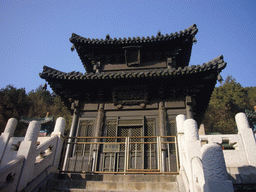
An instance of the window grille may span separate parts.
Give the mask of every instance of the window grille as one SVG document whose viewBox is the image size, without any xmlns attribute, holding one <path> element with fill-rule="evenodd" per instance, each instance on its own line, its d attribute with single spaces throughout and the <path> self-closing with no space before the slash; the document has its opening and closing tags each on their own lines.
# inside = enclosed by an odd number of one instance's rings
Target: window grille
<svg viewBox="0 0 256 192">
<path fill-rule="evenodd" d="M 80 123 L 80 127 L 78 135 L 78 137 L 91 137 L 93 136 L 93 132 L 94 120 L 81 120 Z"/>
<path fill-rule="evenodd" d="M 143 119 L 130 119 L 126 120 L 119 120 L 119 126 L 130 126 L 143 125 Z"/>
<path fill-rule="evenodd" d="M 119 130 L 118 136 L 127 137 L 129 136 L 129 128 L 127 127 L 119 127 L 119 128 L 118 132 Z M 123 144 L 120 145 L 120 150 L 123 151 L 125 150 L 125 145 Z M 120 139 L 120 142 L 125 142 L 125 139 Z"/>
<path fill-rule="evenodd" d="M 155 136 L 155 119 L 147 119 L 145 125 L 145 136 Z M 148 138 L 144 140 L 147 142 L 151 142 L 155 141 L 155 138 Z M 145 149 L 149 151 L 150 150 L 150 146 L 148 143 L 145 147 Z M 155 145 L 153 143 L 151 146 L 151 150 L 154 150 L 155 149 Z"/>
<path fill-rule="evenodd" d="M 176 136 L 176 123 L 172 120 L 170 121 L 169 122 L 169 132 L 168 136 Z"/>
<path fill-rule="evenodd" d="M 79 131 L 77 135 L 79 137 L 93 137 L 94 135 L 94 120 L 81 120 L 80 122 Z M 76 153 L 77 156 L 83 155 L 85 153 L 89 152 L 90 148 L 90 145 L 88 144 L 77 144 L 75 153 Z M 91 141 L 93 140 L 87 139 L 83 139 L 79 138 L 81 139 L 77 139 L 77 142 L 82 142 Z"/>
<path fill-rule="evenodd" d="M 110 137 L 116 137 L 117 135 L 116 130 L 117 120 L 107 120 L 106 122 L 107 136 Z M 115 142 L 115 139 L 114 138 L 111 138 L 107 139 L 107 142 Z"/>
<path fill-rule="evenodd" d="M 142 127 L 132 127 L 131 131 L 131 133 L 132 131 L 131 136 L 142 136 Z M 136 144 L 132 144 L 132 151 L 139 150 L 141 150 L 141 144 L 137 144 L 136 146 Z M 141 140 L 141 138 L 133 138 L 132 137 L 131 142 L 140 142 Z"/>
<path fill-rule="evenodd" d="M 170 119 L 168 123 L 169 124 L 168 128 L 167 133 L 168 136 L 176 136 L 177 133 L 175 120 L 174 119 Z M 171 146 L 170 144 L 170 149 L 171 151 L 175 151 L 175 145 L 173 144 Z M 171 141 L 173 142 L 174 140 L 174 138 L 172 137 L 173 138 L 169 138 L 166 140 Z"/>
</svg>

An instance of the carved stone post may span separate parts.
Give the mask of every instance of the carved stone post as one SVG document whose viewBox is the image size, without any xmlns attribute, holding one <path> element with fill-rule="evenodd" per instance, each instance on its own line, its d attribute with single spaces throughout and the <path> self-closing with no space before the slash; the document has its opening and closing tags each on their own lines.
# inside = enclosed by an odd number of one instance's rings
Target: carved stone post
<svg viewBox="0 0 256 192">
<path fill-rule="evenodd" d="M 184 134 L 184 129 L 183 125 L 186 119 L 186 116 L 182 114 L 181 114 L 176 117 L 176 121 L 178 137 L 177 140 L 178 138 L 178 148 L 180 163 L 180 168 L 182 172 L 183 170 L 183 164 L 184 160 L 183 157 L 184 159 L 183 148 L 185 143 Z"/>
<path fill-rule="evenodd" d="M 0 165 L 1 163 L 2 157 L 4 156 L 4 152 L 6 147 L 8 144 L 10 137 L 12 137 L 13 136 L 18 122 L 17 119 L 13 118 L 10 118 L 7 123 L 4 131 L 1 135 L 0 138 Z"/>
<path fill-rule="evenodd" d="M 164 104 L 165 103 L 161 101 L 159 104 L 159 132 L 160 136 L 165 136 L 166 126 L 166 114 Z M 161 169 L 163 169 L 160 171 L 165 172 L 166 170 L 165 171 L 166 163 L 166 145 L 164 144 L 161 145 L 162 151 L 161 150 L 162 154 L 161 153 L 162 161 L 162 165 Z M 165 141 L 166 140 L 162 138 L 161 141 Z"/>
<path fill-rule="evenodd" d="M 27 183 L 31 181 L 33 178 L 34 169 L 36 156 L 35 157 L 37 146 L 37 141 L 39 134 L 39 133 L 41 126 L 40 122 L 34 121 L 33 121 L 29 123 L 29 126 L 24 139 L 21 143 L 19 149 L 17 153 L 17 156 L 23 156 L 25 157 L 25 161 L 23 165 L 22 171 L 20 177 L 19 183 L 17 189 L 17 191 L 20 191 L 26 187 Z"/>
<path fill-rule="evenodd" d="M 193 108 L 194 102 L 191 96 L 186 96 L 186 105 L 187 119 L 193 119 Z"/>
<path fill-rule="evenodd" d="M 61 153 L 63 145 L 64 139 L 64 131 L 66 123 L 65 119 L 63 117 L 59 117 L 56 121 L 55 127 L 53 133 L 52 131 L 51 137 L 55 136 L 56 134 L 58 138 L 58 140 L 56 146 L 54 161 L 54 164 L 53 165 L 55 169 L 57 169 L 59 164 Z"/>
<path fill-rule="evenodd" d="M 95 137 L 100 137 L 102 132 L 103 121 L 104 117 L 104 105 L 102 102 L 99 106 L 97 117 L 97 119 L 95 131 Z M 99 146 L 98 147 L 95 143 L 95 145 L 93 145 L 93 158 L 92 171 L 94 171 L 94 168 L 97 161 L 96 158 L 98 154 L 96 154 L 97 152 L 97 150 Z M 99 139 L 94 139 L 94 142 L 98 142 L 101 140 Z"/>
<path fill-rule="evenodd" d="M 72 104 L 72 108 L 74 109 L 72 122 L 70 131 L 69 136 L 70 137 L 74 137 L 76 133 L 77 130 L 78 118 L 79 111 L 78 106 L 78 101 L 76 101 Z M 66 152 L 63 166 L 63 170 L 65 170 L 67 163 L 68 157 L 71 155 L 72 151 L 72 146 L 73 145 L 69 144 L 68 143 Z M 72 139 L 69 139 L 68 142 L 72 142 Z"/>
<path fill-rule="evenodd" d="M 193 172 L 192 161 L 194 157 L 200 157 L 200 153 L 201 143 L 199 139 L 197 122 L 193 119 L 186 119 L 183 125 L 184 129 L 185 146 L 184 144 L 185 152 L 185 156 L 183 165 L 185 168 L 186 172 L 189 182 L 190 191 L 193 192 L 194 192 L 194 187 L 193 182 L 194 184 L 193 176 Z"/>
<path fill-rule="evenodd" d="M 255 154 L 256 149 L 256 145 L 255 140 L 252 129 L 250 128 L 246 115 L 243 113 L 238 113 L 235 117 L 238 129 L 238 133 L 241 134 L 242 139 L 248 161 L 250 165 L 256 167 L 256 152 Z"/>
<path fill-rule="evenodd" d="M 228 180 L 228 174 L 226 168 L 222 147 L 216 143 L 212 143 L 210 144 L 206 144 L 202 147 L 201 151 L 202 155 L 202 161 L 204 174 L 205 182 L 204 191 L 211 192 L 217 192 L 222 191 L 233 192 L 233 186 L 232 181 Z"/>
</svg>

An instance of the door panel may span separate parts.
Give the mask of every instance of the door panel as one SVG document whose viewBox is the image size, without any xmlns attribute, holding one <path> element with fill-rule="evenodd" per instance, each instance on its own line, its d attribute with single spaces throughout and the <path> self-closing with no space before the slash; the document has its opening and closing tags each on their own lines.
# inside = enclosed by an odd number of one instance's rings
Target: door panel
<svg viewBox="0 0 256 192">
<path fill-rule="evenodd" d="M 106 120 L 105 126 L 106 130 L 105 135 L 109 137 L 114 136 L 126 137 L 130 137 L 128 165 L 128 169 L 136 170 L 147 169 L 156 169 L 157 167 L 156 148 L 156 144 L 143 144 L 139 142 L 156 142 L 156 138 L 130 138 L 132 137 L 151 136 L 155 136 L 155 117 L 147 120 L 143 118 L 145 117 L 137 118 L 139 117 L 131 119 L 132 118 L 117 118 L 117 120 Z M 124 171 L 125 149 L 125 144 L 120 144 L 120 150 L 117 154 L 103 153 L 101 154 L 104 163 L 102 164 L 103 170 L 107 170 L 110 162 L 110 156 L 114 157 L 116 158 L 112 158 L 111 167 L 113 164 L 113 169 L 111 168 L 111 171 L 120 171 L 120 172 Z M 112 142 L 125 142 L 125 138 L 115 140 L 110 138 L 105 141 Z"/>
</svg>

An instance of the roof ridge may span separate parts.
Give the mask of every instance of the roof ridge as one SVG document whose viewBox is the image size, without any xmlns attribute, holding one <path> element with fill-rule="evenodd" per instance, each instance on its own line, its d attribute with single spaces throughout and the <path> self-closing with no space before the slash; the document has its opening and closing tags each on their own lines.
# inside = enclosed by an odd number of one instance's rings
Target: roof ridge
<svg viewBox="0 0 256 192">
<path fill-rule="evenodd" d="M 83 37 L 75 33 L 72 33 L 71 38 L 69 39 L 72 44 L 79 42 L 79 43 L 98 44 L 110 44 L 108 43 L 115 44 L 120 44 L 120 43 L 124 44 L 135 43 L 152 42 L 162 40 L 162 41 L 166 41 L 181 37 L 183 36 L 190 35 L 194 38 L 197 33 L 198 31 L 196 24 L 194 24 L 182 31 L 177 32 L 164 35 L 158 32 L 156 36 L 153 36 L 152 34 L 151 39 L 149 36 L 145 37 L 144 36 L 142 37 L 136 36 L 138 37 L 131 37 L 125 38 L 127 37 L 121 38 L 116 38 L 116 37 L 112 39 L 108 33 L 105 39 L 97 39 L 91 38 L 93 39 Z M 195 41 L 194 39 L 192 40 Z"/>
</svg>

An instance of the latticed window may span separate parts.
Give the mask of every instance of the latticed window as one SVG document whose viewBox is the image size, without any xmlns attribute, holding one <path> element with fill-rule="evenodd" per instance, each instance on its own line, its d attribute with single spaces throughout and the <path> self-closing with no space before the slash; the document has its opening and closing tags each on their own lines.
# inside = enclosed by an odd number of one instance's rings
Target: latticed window
<svg viewBox="0 0 256 192">
<path fill-rule="evenodd" d="M 167 133 L 168 136 L 172 136 L 176 136 L 177 132 L 175 120 L 173 118 L 169 118 Z M 170 149 L 171 151 L 175 151 L 175 144 L 170 144 Z M 175 140 L 175 138 L 173 137 L 172 138 L 168 138 L 167 141 L 174 142 Z"/>
<path fill-rule="evenodd" d="M 117 135 L 116 128 L 117 130 L 117 120 L 106 120 L 106 124 L 107 134 L 108 137 L 116 137 Z M 107 142 L 115 142 L 116 139 L 114 138 L 111 138 L 107 139 Z"/>
<path fill-rule="evenodd" d="M 118 136 L 125 137 L 128 137 L 129 135 L 129 128 L 127 127 L 118 127 Z M 120 150 L 123 151 L 125 150 L 125 145 L 123 144 L 120 145 Z M 124 138 L 122 139 L 118 139 L 120 143 L 121 142 L 125 142 L 125 139 Z"/>
<path fill-rule="evenodd" d="M 94 120 L 81 120 L 80 123 L 78 137 L 92 137 L 94 132 L 94 128 L 93 130 L 94 124 Z"/>
<path fill-rule="evenodd" d="M 94 135 L 94 125 L 95 121 L 93 120 L 81 120 L 79 126 L 79 128 L 77 136 L 80 137 L 93 137 Z M 81 138 L 77 139 L 78 144 L 76 144 L 76 148 L 75 152 L 77 156 L 82 155 L 82 157 L 85 153 L 89 152 L 90 148 L 90 144 L 86 144 L 80 143 L 78 142 L 89 142 L 93 140 L 91 139 L 86 139 Z"/>
<path fill-rule="evenodd" d="M 169 120 L 169 129 L 167 135 L 170 136 L 176 136 L 177 131 L 176 130 L 176 125 L 175 120 L 171 120 L 173 119 Z"/>
<path fill-rule="evenodd" d="M 145 125 L 145 136 L 155 136 L 155 119 L 147 119 Z M 152 151 L 153 150 L 155 149 L 155 145 L 151 144 L 152 145 L 148 144 L 145 146 L 146 150 L 150 150 L 150 146 Z M 157 139 L 153 138 L 146 138 L 145 141 L 148 142 L 153 142 Z"/>
<path fill-rule="evenodd" d="M 142 127 L 132 127 L 131 130 L 131 136 L 142 136 Z M 132 148 L 131 150 L 133 151 L 137 150 L 141 150 L 141 144 L 134 144 L 133 143 Z M 143 140 L 140 138 L 133 138 L 132 137 L 131 142 L 140 142 Z"/>
</svg>

